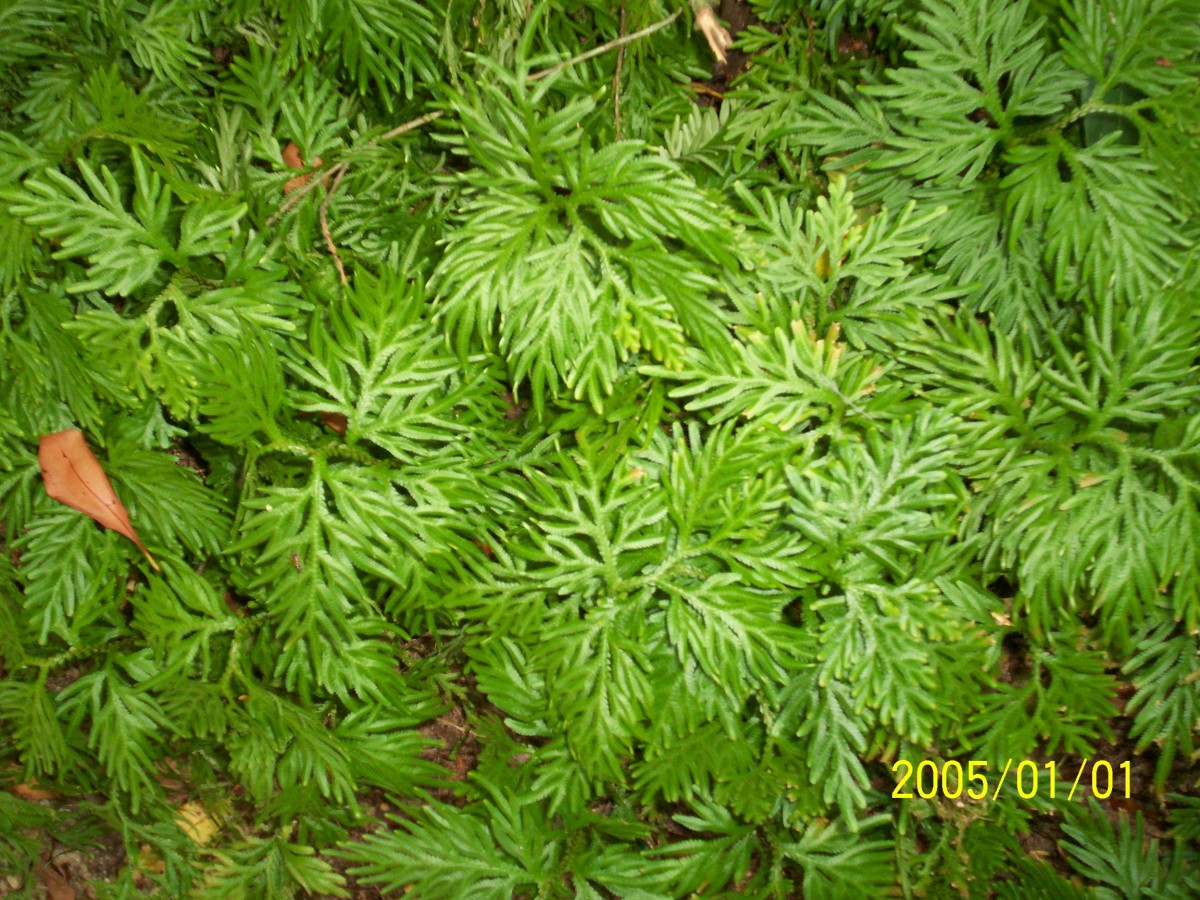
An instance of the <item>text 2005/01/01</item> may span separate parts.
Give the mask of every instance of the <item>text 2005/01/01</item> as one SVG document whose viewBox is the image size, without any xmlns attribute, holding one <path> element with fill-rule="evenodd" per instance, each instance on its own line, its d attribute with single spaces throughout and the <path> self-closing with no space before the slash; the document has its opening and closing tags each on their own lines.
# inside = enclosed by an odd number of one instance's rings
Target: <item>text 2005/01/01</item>
<svg viewBox="0 0 1200 900">
<path fill-rule="evenodd" d="M 990 797 L 994 802 L 1012 772 L 1012 783 L 1021 799 L 1033 799 L 1043 787 L 1050 799 L 1059 799 L 1058 765 L 1053 760 L 1040 764 L 1026 758 L 1015 765 L 1012 759 L 1007 760 L 994 788 L 987 775 L 992 765 L 988 761 L 971 760 L 964 764 L 956 760 L 948 760 L 940 764 L 926 759 L 915 764 L 903 758 L 892 765 L 892 770 L 899 779 L 892 793 L 894 799 L 931 799 L 940 796 L 954 801 L 964 796 L 976 801 Z M 1120 792 L 1121 775 L 1115 774 L 1113 765 L 1105 759 L 1090 763 L 1090 793 L 1099 799 L 1107 799 L 1115 790 Z M 1081 759 L 1066 799 L 1072 801 L 1089 768 L 1089 760 Z M 1116 766 L 1116 773 L 1123 773 L 1124 799 L 1131 798 L 1131 763 L 1128 760 Z M 1043 768 L 1047 774 L 1044 780 L 1039 777 Z"/>
</svg>

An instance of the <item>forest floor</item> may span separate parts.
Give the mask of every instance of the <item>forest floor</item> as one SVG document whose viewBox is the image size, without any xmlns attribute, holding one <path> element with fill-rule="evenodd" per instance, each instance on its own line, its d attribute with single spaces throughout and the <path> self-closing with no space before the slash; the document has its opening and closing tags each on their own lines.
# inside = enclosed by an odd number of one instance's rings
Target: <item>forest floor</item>
<svg viewBox="0 0 1200 900">
<path fill-rule="evenodd" d="M 27 887 L 18 877 L 0 872 L 0 897 L 29 895 L 56 900 L 95 900 L 99 895 L 96 886 L 113 883 L 132 862 L 118 834 L 100 833 L 85 847 L 69 847 L 52 838 L 45 842 L 37 885 Z M 447 697 L 448 709 L 421 729 L 431 744 L 427 757 L 446 769 L 451 786 L 437 796 L 442 802 L 460 802 L 452 784 L 465 781 L 477 762 L 480 744 L 473 725 L 496 713 L 474 689 L 469 676 L 461 675 L 455 697 Z M 1162 838 L 1168 830 L 1164 797 L 1153 793 L 1152 784 L 1157 758 L 1154 750 L 1139 755 L 1129 735 L 1131 720 L 1120 715 L 1112 721 L 1114 740 L 1101 743 L 1089 764 L 1107 760 L 1116 772 L 1124 761 L 1131 762 L 1128 799 L 1117 789 L 1101 804 L 1114 820 L 1120 813 L 1143 816 L 1148 839 Z M 1066 876 L 1072 873 L 1059 843 L 1063 836 L 1058 815 L 1037 815 L 1021 841 L 1029 855 L 1050 863 Z M 719 105 L 726 90 L 751 61 L 746 54 L 732 50 L 726 63 L 713 62 L 712 77 L 705 83 L 691 85 L 701 106 Z M 356 798 L 364 814 L 363 824 L 352 831 L 352 839 L 386 823 L 398 805 L 377 789 Z M 20 797 L 70 814 L 81 803 L 103 803 L 102 797 L 68 799 L 35 786 L 21 784 L 9 789 Z M 1190 794 L 1200 782 L 1200 760 L 1176 759 L 1164 792 Z M 190 807 L 197 790 L 186 780 L 186 765 L 181 772 L 164 773 L 163 783 L 179 809 Z M 723 0 L 719 12 L 734 34 L 755 21 L 751 7 L 742 0 Z M 383 896 L 375 887 L 360 884 L 347 873 L 348 862 L 326 855 L 331 866 L 345 877 L 348 896 L 357 900 L 374 900 Z M 1030 669 L 1022 645 L 1005 646 L 1005 677 L 1018 680 Z M 239 805 L 237 788 L 230 788 L 233 810 L 227 826 L 238 824 L 251 831 L 256 811 L 248 801 Z M 847 54 L 870 54 L 874 35 L 843 33 L 837 51 Z M 1077 757 L 1059 757 L 1054 760 L 1062 772 L 1075 771 L 1082 761 Z M 1123 683 L 1117 700 L 1119 711 L 1132 692 L 1132 685 Z M 151 892 L 154 883 L 145 873 L 136 876 L 139 889 Z M 411 641 L 433 646 L 433 637 Z M 887 787 L 881 766 L 879 788 Z"/>
</svg>

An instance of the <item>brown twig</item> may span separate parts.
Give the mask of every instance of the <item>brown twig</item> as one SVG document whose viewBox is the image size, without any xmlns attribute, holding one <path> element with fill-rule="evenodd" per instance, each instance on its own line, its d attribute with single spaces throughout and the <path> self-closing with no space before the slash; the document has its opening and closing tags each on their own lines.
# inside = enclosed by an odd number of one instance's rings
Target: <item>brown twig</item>
<svg viewBox="0 0 1200 900">
<path fill-rule="evenodd" d="M 412 120 L 394 128 L 366 144 L 363 149 L 371 147 L 382 141 L 389 140 L 407 132 L 421 127 L 440 118 L 444 115 L 444 111 L 437 110 Z"/>
<path fill-rule="evenodd" d="M 615 137 L 618 142 L 622 137 L 622 130 L 620 114 L 620 94 L 621 78 L 625 49 L 625 45 L 621 45 L 618 50 L 613 81 Z M 620 37 L 624 37 L 626 33 L 626 7 L 623 0 L 620 6 Z"/>
<path fill-rule="evenodd" d="M 683 13 L 678 9 L 675 13 L 660 21 L 631 34 L 624 35 L 591 50 L 573 57 L 555 65 L 531 74 L 527 78 L 527 83 L 532 83 L 571 66 L 603 54 L 609 51 L 651 34 L 670 25 Z"/>
<path fill-rule="evenodd" d="M 322 233 L 327 247 L 333 258 L 342 286 L 348 285 L 348 281 L 344 266 L 332 237 L 327 218 L 327 209 L 331 200 L 338 188 L 343 177 L 348 169 L 348 165 L 343 164 L 339 169 L 320 205 L 319 212 L 319 220 Z"/>
<path fill-rule="evenodd" d="M 696 82 L 691 82 L 687 86 L 696 93 L 702 95 L 710 97 L 719 100 L 724 99 L 724 94 L 707 85 Z"/>
</svg>

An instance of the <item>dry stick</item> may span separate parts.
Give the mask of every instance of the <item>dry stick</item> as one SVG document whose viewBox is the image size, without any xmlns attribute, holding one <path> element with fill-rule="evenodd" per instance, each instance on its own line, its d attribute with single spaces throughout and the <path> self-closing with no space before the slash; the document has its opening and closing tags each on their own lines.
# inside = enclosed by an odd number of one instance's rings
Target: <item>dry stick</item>
<svg viewBox="0 0 1200 900">
<path fill-rule="evenodd" d="M 326 195 L 323 199 L 319 209 L 319 220 L 321 229 L 326 245 L 332 255 L 342 286 L 348 285 L 348 281 L 343 264 L 332 237 L 327 218 L 327 208 L 349 166 L 345 166 L 339 169 Z"/>
<path fill-rule="evenodd" d="M 543 70 L 530 74 L 527 78 L 527 83 L 532 83 L 575 64 L 595 57 L 660 30 L 670 25 L 682 14 L 682 10 L 678 10 L 672 15 L 637 32 L 619 37 L 600 46 Z"/>
<path fill-rule="evenodd" d="M 443 116 L 445 111 L 434 111 L 405 123 L 386 132 L 378 138 L 371 141 L 365 146 L 370 147 L 375 145 L 381 141 L 389 140 L 407 132 L 423 126 Z"/>
<path fill-rule="evenodd" d="M 623 44 L 618 50 L 613 81 L 614 109 L 615 135 L 616 140 L 620 141 L 622 137 L 622 131 L 620 115 L 620 85 L 625 49 Z M 623 0 L 620 6 L 620 36 L 624 37 L 626 33 L 626 7 Z"/>
</svg>

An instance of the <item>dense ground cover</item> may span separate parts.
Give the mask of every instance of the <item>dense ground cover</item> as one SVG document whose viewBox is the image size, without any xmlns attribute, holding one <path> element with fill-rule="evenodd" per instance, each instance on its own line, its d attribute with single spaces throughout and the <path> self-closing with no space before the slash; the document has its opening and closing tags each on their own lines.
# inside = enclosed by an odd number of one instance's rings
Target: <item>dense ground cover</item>
<svg viewBox="0 0 1200 900">
<path fill-rule="evenodd" d="M 65 896 L 764 897 L 1184 897 L 1200 895 L 1200 642 L 1200 11 L 1195 0 L 726 0 L 720 11 L 738 39 L 726 62 L 714 62 L 683 5 L 663 0 L 233 0 L 6 0 L 0 17 L 0 894 Z"/>
</svg>

